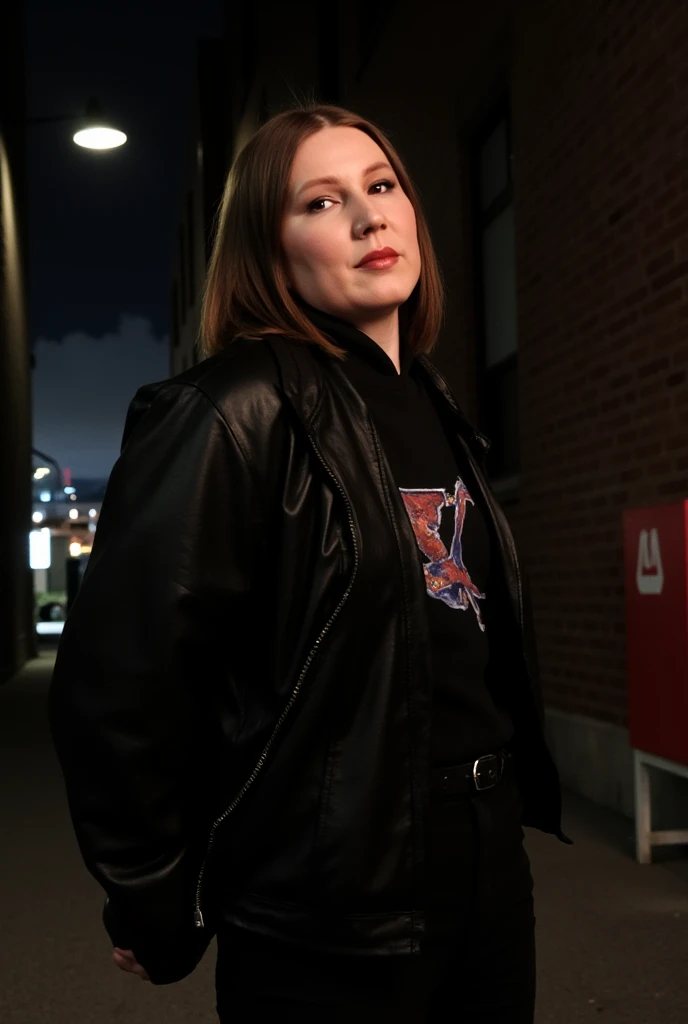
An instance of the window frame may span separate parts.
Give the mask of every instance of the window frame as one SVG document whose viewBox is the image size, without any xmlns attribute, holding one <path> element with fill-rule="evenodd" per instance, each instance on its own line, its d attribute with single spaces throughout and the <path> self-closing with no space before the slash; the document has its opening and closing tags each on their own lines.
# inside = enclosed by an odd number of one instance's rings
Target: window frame
<svg viewBox="0 0 688 1024">
<path fill-rule="evenodd" d="M 195 257 L 194 248 L 195 242 L 194 219 L 194 200 L 193 191 L 187 190 L 187 234 L 186 238 L 187 244 L 188 294 L 189 306 L 195 305 Z"/>
<path fill-rule="evenodd" d="M 179 305 L 179 289 L 177 279 L 172 282 L 170 301 L 171 314 L 172 348 L 177 349 L 180 343 L 180 328 Z"/>
<path fill-rule="evenodd" d="M 472 240 L 474 276 L 474 303 L 476 354 L 476 395 L 479 425 L 491 440 L 491 425 L 488 419 L 489 398 L 494 386 L 494 381 L 518 369 L 518 335 L 516 351 L 492 367 L 487 367 L 487 346 L 485 304 L 485 277 L 483 267 L 485 234 L 490 225 L 514 202 L 513 173 L 512 128 L 509 94 L 502 96 L 476 130 L 471 140 L 470 168 L 471 172 L 471 193 L 473 236 Z M 483 147 L 501 122 L 505 122 L 507 159 L 507 178 L 505 186 L 486 208 L 482 209 L 482 173 L 481 160 Z M 495 492 L 506 497 L 518 497 L 520 462 L 520 445 L 518 445 L 516 466 L 505 471 L 492 469 L 491 482 Z M 518 388 L 516 384 L 516 406 L 518 411 Z M 490 470 L 490 453 L 487 454 L 487 465 Z"/>
<path fill-rule="evenodd" d="M 179 282 L 180 286 L 180 299 L 181 321 L 182 326 L 186 323 L 186 313 L 188 293 L 187 282 L 186 249 L 185 225 L 180 224 L 178 234 L 178 239 L 180 274 Z"/>
</svg>

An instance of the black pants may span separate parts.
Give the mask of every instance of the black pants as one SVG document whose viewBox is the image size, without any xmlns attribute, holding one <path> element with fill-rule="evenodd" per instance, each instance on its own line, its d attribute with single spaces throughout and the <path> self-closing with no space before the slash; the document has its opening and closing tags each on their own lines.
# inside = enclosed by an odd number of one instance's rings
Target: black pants
<svg viewBox="0 0 688 1024">
<path fill-rule="evenodd" d="M 459 795 L 433 794 L 428 854 L 432 886 L 425 946 L 420 956 L 327 956 L 227 928 L 219 930 L 216 973 L 217 1009 L 221 1024 L 274 1020 L 275 1024 L 427 1024 L 534 1024 L 536 966 L 532 876 L 520 821 L 522 805 L 519 790 L 511 776 L 492 788 Z"/>
</svg>

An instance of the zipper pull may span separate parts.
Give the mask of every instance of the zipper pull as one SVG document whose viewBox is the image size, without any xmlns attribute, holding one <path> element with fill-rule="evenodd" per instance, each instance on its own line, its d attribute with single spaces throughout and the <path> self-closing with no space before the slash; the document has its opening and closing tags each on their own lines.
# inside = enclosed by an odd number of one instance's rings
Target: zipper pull
<svg viewBox="0 0 688 1024">
<path fill-rule="evenodd" d="M 194 922 L 196 928 L 204 928 L 204 921 L 202 913 L 199 908 L 194 911 Z"/>
<path fill-rule="evenodd" d="M 491 441 L 484 435 L 478 431 L 474 431 L 475 439 L 479 442 L 483 449 L 486 455 L 489 450 L 491 446 Z"/>
</svg>

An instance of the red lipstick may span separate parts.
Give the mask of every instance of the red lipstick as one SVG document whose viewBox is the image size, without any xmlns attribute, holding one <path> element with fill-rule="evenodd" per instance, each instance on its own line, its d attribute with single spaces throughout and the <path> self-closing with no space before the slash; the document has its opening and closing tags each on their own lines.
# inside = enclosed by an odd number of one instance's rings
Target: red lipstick
<svg viewBox="0 0 688 1024">
<path fill-rule="evenodd" d="M 374 262 L 378 267 L 392 266 L 398 258 L 398 253 L 390 247 L 386 247 L 381 249 L 373 250 L 366 254 L 356 267 L 361 267 Z"/>
</svg>

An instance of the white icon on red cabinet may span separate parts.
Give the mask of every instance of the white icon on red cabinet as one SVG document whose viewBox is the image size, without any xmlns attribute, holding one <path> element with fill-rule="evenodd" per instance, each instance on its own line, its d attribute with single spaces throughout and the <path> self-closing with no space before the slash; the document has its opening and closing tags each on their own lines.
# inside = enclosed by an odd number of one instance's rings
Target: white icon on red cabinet
<svg viewBox="0 0 688 1024">
<path fill-rule="evenodd" d="M 638 590 L 641 594 L 656 595 L 661 594 L 663 588 L 664 578 L 658 533 L 657 529 L 648 530 L 641 530 L 639 540 L 638 557 L 636 577 Z"/>
</svg>

